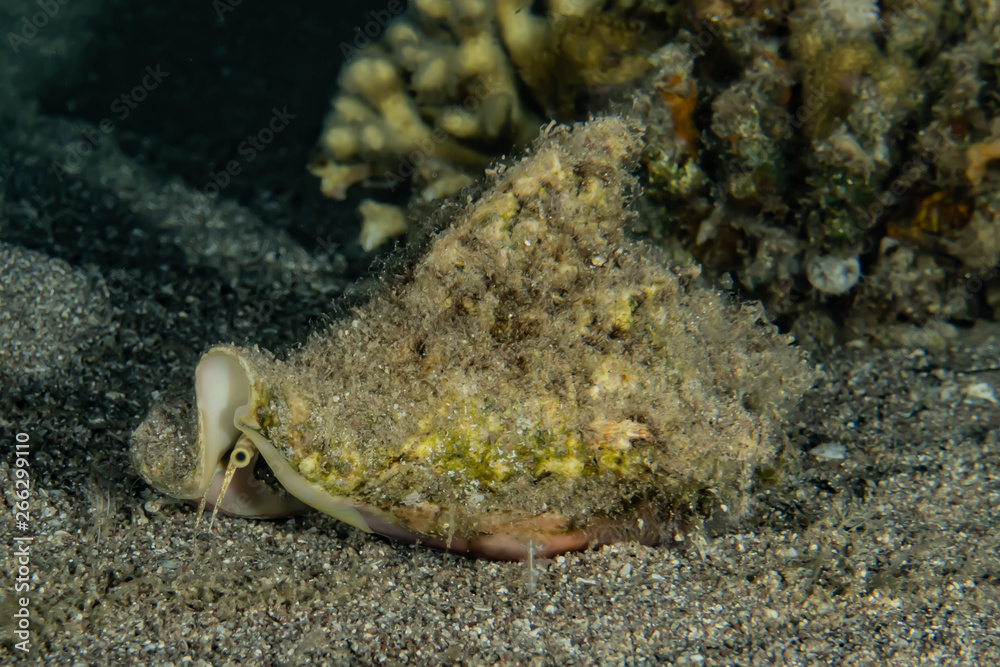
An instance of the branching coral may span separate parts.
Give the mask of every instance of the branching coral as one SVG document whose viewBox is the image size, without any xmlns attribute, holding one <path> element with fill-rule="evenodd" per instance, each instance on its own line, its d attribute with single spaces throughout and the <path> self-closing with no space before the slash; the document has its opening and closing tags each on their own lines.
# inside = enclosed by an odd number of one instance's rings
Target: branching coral
<svg viewBox="0 0 1000 667">
<path fill-rule="evenodd" d="M 350 186 L 369 180 L 394 188 L 412 184 L 415 199 L 424 202 L 450 195 L 481 177 L 484 166 L 513 148 L 529 144 L 547 118 L 573 120 L 582 108 L 589 108 L 588 95 L 602 96 L 618 85 L 635 80 L 649 67 L 645 56 L 655 48 L 655 41 L 643 29 L 644 23 L 602 12 L 600 3 L 559 0 L 548 2 L 545 15 L 536 14 L 525 0 L 421 0 L 388 26 L 384 40 L 361 51 L 340 73 L 340 90 L 334 99 L 311 171 L 321 178 L 321 190 L 331 198 L 344 199 Z M 363 237 L 383 240 L 400 229 L 379 227 L 381 218 L 366 217 Z"/>
</svg>

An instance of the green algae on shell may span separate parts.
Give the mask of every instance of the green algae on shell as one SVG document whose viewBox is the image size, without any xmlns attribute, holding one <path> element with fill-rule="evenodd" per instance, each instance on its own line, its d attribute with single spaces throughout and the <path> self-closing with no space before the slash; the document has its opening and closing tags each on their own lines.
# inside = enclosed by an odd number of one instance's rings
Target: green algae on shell
<svg viewBox="0 0 1000 667">
<path fill-rule="evenodd" d="M 813 379 L 802 353 L 763 321 L 760 307 L 735 305 L 717 291 L 695 286 L 666 264 L 661 251 L 624 235 L 635 182 L 629 172 L 641 143 L 637 132 L 621 119 L 607 118 L 569 128 L 550 128 L 522 162 L 497 172 L 487 190 L 433 240 L 408 277 L 379 291 L 368 303 L 319 332 L 282 361 L 256 348 L 216 347 L 206 353 L 196 373 L 197 402 L 168 429 L 158 407 L 133 436 L 133 457 L 140 472 L 153 486 L 179 498 L 208 498 L 233 514 L 272 514 L 286 492 L 289 511 L 301 508 L 300 501 L 365 530 L 474 555 L 512 559 L 556 553 L 614 539 L 658 540 L 677 517 L 689 516 L 708 494 L 738 516 L 754 470 L 772 458 L 783 409 L 797 400 Z M 226 468 L 240 489 L 216 500 Z"/>
</svg>

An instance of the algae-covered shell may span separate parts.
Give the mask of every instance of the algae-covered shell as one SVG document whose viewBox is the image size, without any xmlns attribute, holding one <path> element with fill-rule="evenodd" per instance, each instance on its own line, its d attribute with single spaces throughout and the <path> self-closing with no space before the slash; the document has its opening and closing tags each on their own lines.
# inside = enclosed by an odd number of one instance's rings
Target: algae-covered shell
<svg viewBox="0 0 1000 667">
<path fill-rule="evenodd" d="M 687 285 L 654 248 L 627 239 L 623 231 L 632 179 L 627 171 L 639 145 L 637 135 L 623 120 L 606 119 L 547 133 L 528 158 L 506 170 L 438 236 L 405 279 L 392 284 L 282 360 L 258 349 L 221 346 L 208 350 L 196 370 L 196 403 L 185 417 L 157 407 L 133 438 L 133 455 L 140 473 L 156 487 L 179 498 L 208 498 L 230 513 L 257 515 L 301 510 L 301 502 L 364 530 L 474 555 L 510 559 L 553 554 L 615 539 L 657 540 L 674 517 L 690 514 L 707 495 L 737 514 L 754 469 L 772 456 L 782 408 L 797 399 L 812 380 L 801 353 L 761 320 L 759 308 L 735 306 L 716 291 Z M 216 502 L 226 476 L 234 486 Z"/>
</svg>

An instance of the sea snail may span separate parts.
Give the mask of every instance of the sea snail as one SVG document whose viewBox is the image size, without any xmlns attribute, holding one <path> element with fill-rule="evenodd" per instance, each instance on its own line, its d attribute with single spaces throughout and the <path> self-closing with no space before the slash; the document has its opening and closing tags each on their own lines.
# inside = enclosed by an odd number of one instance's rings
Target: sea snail
<svg viewBox="0 0 1000 667">
<path fill-rule="evenodd" d="M 628 171 L 640 142 L 635 130 L 619 118 L 605 118 L 575 127 L 550 129 L 523 161 L 501 171 L 431 243 L 405 280 L 388 285 L 366 304 L 317 333 L 282 360 L 256 348 L 214 346 L 196 368 L 196 401 L 177 399 L 155 406 L 133 435 L 132 454 L 138 472 L 161 492 L 243 516 L 278 516 L 314 508 L 364 531 L 475 556 L 512 560 L 547 556 L 613 540 L 673 538 L 677 522 L 715 507 L 739 516 L 756 468 L 773 457 L 783 412 L 812 384 L 812 374 L 802 352 L 763 321 L 760 308 L 736 305 L 717 291 L 695 285 L 684 272 L 670 268 L 659 249 L 627 238 L 623 230 L 635 181 Z"/>
</svg>

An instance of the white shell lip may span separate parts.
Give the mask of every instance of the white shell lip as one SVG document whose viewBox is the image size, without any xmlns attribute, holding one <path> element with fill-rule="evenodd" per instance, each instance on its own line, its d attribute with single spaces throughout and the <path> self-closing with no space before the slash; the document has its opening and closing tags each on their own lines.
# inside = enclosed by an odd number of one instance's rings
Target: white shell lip
<svg viewBox="0 0 1000 667">
<path fill-rule="evenodd" d="M 203 459 L 207 465 L 203 465 L 198 486 L 200 497 L 211 486 L 216 475 L 216 465 L 236 442 L 240 432 L 233 422 L 233 416 L 238 408 L 248 406 L 251 395 L 248 372 L 237 361 L 239 354 L 236 349 L 228 346 L 217 346 L 204 355 L 196 370 L 196 389 L 199 426 L 199 436 Z"/>
<path fill-rule="evenodd" d="M 254 372 L 244 355 L 235 347 L 226 345 L 213 347 L 205 354 L 196 371 L 196 379 L 201 441 L 206 462 L 220 461 L 242 433 L 251 441 L 285 491 L 309 506 L 366 532 L 371 530 L 361 511 L 363 507 L 348 498 L 331 495 L 321 487 L 307 480 L 295 470 L 273 444 L 262 434 L 253 414 L 253 409 L 260 401 Z M 206 465 L 202 473 L 201 488 L 206 490 L 221 473 Z M 256 515 L 256 512 L 248 512 L 221 503 L 219 508 L 232 514 Z"/>
</svg>

